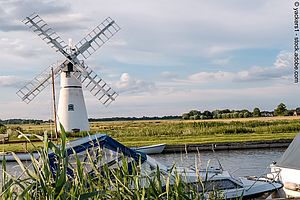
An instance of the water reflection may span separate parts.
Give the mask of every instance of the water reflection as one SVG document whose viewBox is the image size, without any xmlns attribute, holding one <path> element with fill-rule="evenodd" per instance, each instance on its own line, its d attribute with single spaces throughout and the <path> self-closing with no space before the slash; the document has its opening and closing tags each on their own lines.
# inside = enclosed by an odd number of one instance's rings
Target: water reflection
<svg viewBox="0 0 300 200">
<path fill-rule="evenodd" d="M 210 166 L 218 166 L 217 158 L 218 158 L 224 170 L 231 172 L 237 176 L 247 176 L 252 175 L 259 176 L 264 173 L 269 172 L 268 166 L 274 161 L 278 160 L 281 156 L 285 150 L 285 148 L 274 148 L 272 149 L 254 149 L 240 150 L 220 151 L 216 151 L 215 155 L 211 152 L 202 152 L 184 153 L 153 155 L 152 157 L 156 159 L 160 162 L 164 163 L 169 166 L 172 166 L 175 162 L 177 166 L 185 166 L 183 167 L 195 166 L 196 164 L 202 168 L 205 168 L 208 162 Z"/>
</svg>

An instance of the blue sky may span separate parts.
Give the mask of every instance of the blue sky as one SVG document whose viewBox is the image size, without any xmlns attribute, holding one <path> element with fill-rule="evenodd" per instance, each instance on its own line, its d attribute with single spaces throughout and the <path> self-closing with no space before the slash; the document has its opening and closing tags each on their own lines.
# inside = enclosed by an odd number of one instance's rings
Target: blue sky
<svg viewBox="0 0 300 200">
<path fill-rule="evenodd" d="M 101 105 L 88 91 L 84 90 L 89 117 L 146 116 L 179 115 L 192 109 L 209 110 L 226 108 L 235 109 L 252 109 L 257 106 L 264 110 L 272 110 L 282 101 L 290 108 L 300 107 L 298 95 L 300 91 L 298 85 L 293 83 L 292 47 L 293 41 L 293 2 L 280 0 L 255 0 L 251 1 L 231 0 L 222 1 L 212 0 L 189 0 L 185 1 L 175 0 L 126 0 L 95 1 L 65 0 L 61 1 L 47 0 L 0 0 L 0 35 L 1 61 L 0 88 L 1 92 L 0 119 L 15 118 L 35 118 L 47 119 L 52 118 L 51 103 L 51 89 L 47 88 L 30 104 L 23 103 L 15 93 L 21 86 L 51 64 L 63 57 L 49 47 L 37 36 L 21 23 L 22 19 L 34 12 L 38 13 L 66 42 L 71 37 L 75 43 L 108 16 L 114 19 L 122 28 L 113 38 L 87 60 L 86 63 L 114 88 L 120 94 L 116 101 L 107 108 Z M 56 83 L 58 92 L 60 85 Z"/>
</svg>

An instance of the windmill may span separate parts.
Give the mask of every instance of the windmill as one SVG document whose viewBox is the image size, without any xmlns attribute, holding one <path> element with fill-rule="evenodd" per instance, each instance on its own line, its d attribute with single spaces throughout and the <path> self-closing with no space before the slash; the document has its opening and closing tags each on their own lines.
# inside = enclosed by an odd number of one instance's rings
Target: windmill
<svg viewBox="0 0 300 200">
<path fill-rule="evenodd" d="M 49 45 L 64 56 L 64 60 L 58 62 L 53 64 L 33 79 L 33 80 L 17 91 L 17 94 L 24 102 L 29 103 L 46 87 L 51 83 L 51 79 L 52 75 L 56 78 L 60 75 L 61 86 L 58 107 L 58 123 L 62 124 L 65 130 L 69 132 L 74 131 L 89 131 L 89 126 L 85 102 L 82 90 L 82 85 L 86 87 L 101 103 L 107 106 L 113 101 L 115 100 L 118 95 L 106 82 L 84 63 L 84 60 L 90 56 L 112 37 L 116 33 L 121 29 L 110 17 L 107 18 L 95 28 L 74 46 L 66 44 L 57 33 L 53 31 L 45 21 L 38 15 L 34 13 L 23 20 L 22 22 L 35 32 L 43 40 Z"/>
</svg>

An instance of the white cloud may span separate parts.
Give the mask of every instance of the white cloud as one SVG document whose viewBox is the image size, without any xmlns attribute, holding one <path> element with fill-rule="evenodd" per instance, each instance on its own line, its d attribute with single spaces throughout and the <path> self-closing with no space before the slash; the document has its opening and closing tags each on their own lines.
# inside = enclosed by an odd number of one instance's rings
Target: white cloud
<svg viewBox="0 0 300 200">
<path fill-rule="evenodd" d="M 288 52 L 280 52 L 275 61 L 273 66 L 268 67 L 254 66 L 246 70 L 234 72 L 219 71 L 217 72 L 199 72 L 188 76 L 187 81 L 200 82 L 206 82 L 223 81 L 240 82 L 263 81 L 278 79 L 285 79 L 291 76 L 292 74 L 290 70 L 293 60 L 292 53 Z"/>
<path fill-rule="evenodd" d="M 163 78 L 168 79 L 172 79 L 170 80 L 177 78 L 178 77 L 177 73 L 168 71 L 165 71 L 163 72 L 159 75 Z"/>
<path fill-rule="evenodd" d="M 276 62 L 275 60 L 274 66 L 277 68 L 291 68 L 289 67 L 293 66 L 293 54 L 289 52 L 283 51 L 277 56 Z"/>
<path fill-rule="evenodd" d="M 25 80 L 23 78 L 16 76 L 0 76 L 0 87 L 12 87 L 16 88 L 19 87 L 24 84 Z"/>
<path fill-rule="evenodd" d="M 29 44 L 27 47 L 26 41 L 16 38 L 1 38 L 0 41 L 0 45 L 3 53 L 14 55 L 17 55 L 23 57 L 29 57 L 38 55 L 41 51 L 40 50 L 42 49 L 29 49 Z"/>
<path fill-rule="evenodd" d="M 217 72 L 201 72 L 193 74 L 188 77 L 188 81 L 199 82 L 204 82 L 221 81 L 225 81 L 232 80 L 232 79 L 234 76 L 234 74 L 229 72 L 219 71 Z"/>
<path fill-rule="evenodd" d="M 120 93 L 131 94 L 139 94 L 146 93 L 155 89 L 155 84 L 151 82 L 147 82 L 142 80 L 137 80 L 133 78 L 127 73 L 123 73 L 120 78 L 120 80 L 116 83 L 116 87 Z"/>
<path fill-rule="evenodd" d="M 212 61 L 212 64 L 218 66 L 224 66 L 229 64 L 232 58 L 233 57 L 228 57 L 226 58 L 216 59 Z"/>
</svg>

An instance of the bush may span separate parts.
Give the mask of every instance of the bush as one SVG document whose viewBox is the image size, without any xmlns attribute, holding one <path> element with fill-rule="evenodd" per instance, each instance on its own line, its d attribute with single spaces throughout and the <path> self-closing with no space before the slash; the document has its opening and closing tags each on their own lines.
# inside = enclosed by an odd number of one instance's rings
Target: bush
<svg viewBox="0 0 300 200">
<path fill-rule="evenodd" d="M 0 134 L 5 134 L 7 129 L 5 125 L 1 124 L 0 125 Z"/>
</svg>

